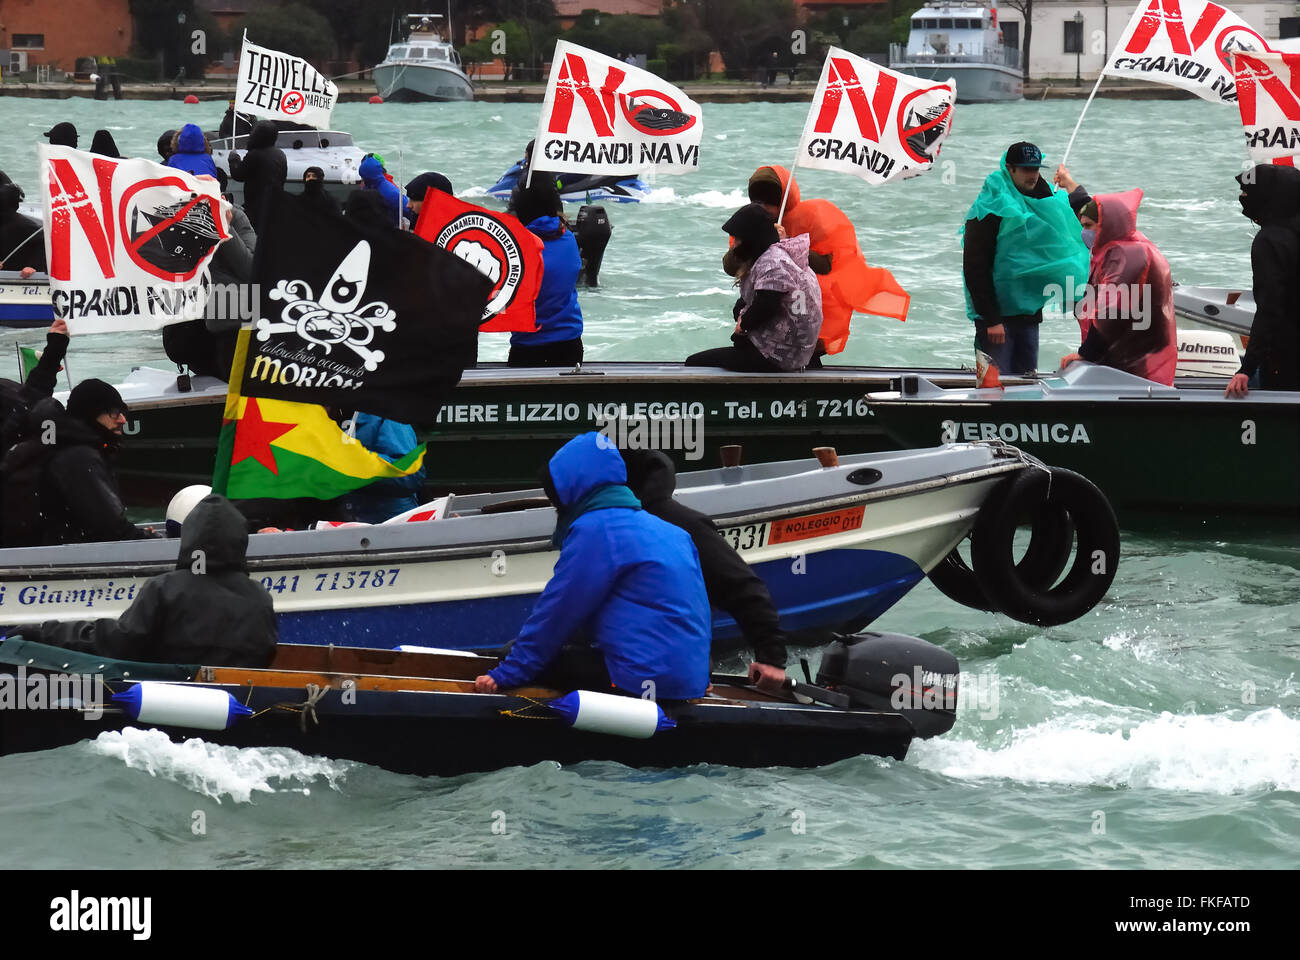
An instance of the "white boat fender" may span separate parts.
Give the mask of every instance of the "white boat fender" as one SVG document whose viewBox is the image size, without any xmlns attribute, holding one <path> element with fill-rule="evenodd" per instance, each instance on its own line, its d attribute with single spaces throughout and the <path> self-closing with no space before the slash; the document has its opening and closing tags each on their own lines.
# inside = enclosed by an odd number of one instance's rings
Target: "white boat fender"
<svg viewBox="0 0 1300 960">
<path fill-rule="evenodd" d="M 675 728 L 676 722 L 665 715 L 660 706 L 652 700 L 634 698 L 582 690 L 577 690 L 549 702 L 548 706 L 575 729 L 640 739 L 646 739 L 658 732 Z"/>
<path fill-rule="evenodd" d="M 144 681 L 135 684 L 126 691 L 113 695 L 113 701 L 122 705 L 123 710 L 131 719 L 144 723 L 159 724 L 210 730 L 228 729 L 240 717 L 251 715 L 252 711 L 241 704 L 227 691 L 207 688 L 185 686 L 153 681 Z"/>
</svg>

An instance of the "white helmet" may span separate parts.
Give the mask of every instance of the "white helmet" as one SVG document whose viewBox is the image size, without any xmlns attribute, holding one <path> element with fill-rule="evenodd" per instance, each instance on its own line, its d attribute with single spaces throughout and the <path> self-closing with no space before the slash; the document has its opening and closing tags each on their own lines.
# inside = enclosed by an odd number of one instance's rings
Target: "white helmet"
<svg viewBox="0 0 1300 960">
<path fill-rule="evenodd" d="M 166 528 L 168 537 L 176 537 L 180 535 L 181 527 L 191 510 L 201 501 L 212 493 L 211 487 L 206 485 L 190 485 L 177 492 L 170 501 L 166 513 Z"/>
</svg>

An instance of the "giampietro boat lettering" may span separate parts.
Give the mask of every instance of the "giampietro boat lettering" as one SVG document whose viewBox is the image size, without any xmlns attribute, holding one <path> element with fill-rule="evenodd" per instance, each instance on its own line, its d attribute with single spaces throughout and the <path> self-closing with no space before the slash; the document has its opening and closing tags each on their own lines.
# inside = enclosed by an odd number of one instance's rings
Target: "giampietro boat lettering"
<svg viewBox="0 0 1300 960">
<path fill-rule="evenodd" d="M 1051 443 L 1064 444 L 1091 443 L 1090 437 L 1082 423 L 1013 423 L 959 422 L 944 419 L 941 423 L 941 443 L 999 440 L 1011 443 Z"/>
<path fill-rule="evenodd" d="M 88 608 L 93 608 L 97 603 L 104 602 L 108 603 L 133 600 L 139 583 L 121 584 L 110 581 L 103 586 L 57 587 L 47 583 L 33 584 L 20 588 L 17 593 L 18 604 L 26 606 L 39 605 L 82 604 Z M 0 585 L 0 607 L 5 603 L 5 587 Z"/>
</svg>

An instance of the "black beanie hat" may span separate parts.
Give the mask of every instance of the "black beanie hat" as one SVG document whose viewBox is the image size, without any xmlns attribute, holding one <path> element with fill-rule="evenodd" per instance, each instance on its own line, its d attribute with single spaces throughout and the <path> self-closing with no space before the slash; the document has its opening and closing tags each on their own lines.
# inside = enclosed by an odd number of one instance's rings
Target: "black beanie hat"
<svg viewBox="0 0 1300 960">
<path fill-rule="evenodd" d="M 750 181 L 748 189 L 748 194 L 750 201 L 758 203 L 780 205 L 783 198 L 784 191 L 780 183 L 776 180 L 759 179 Z"/>
<path fill-rule="evenodd" d="M 127 414 L 128 407 L 115 387 L 104 381 L 96 379 L 88 379 L 80 382 L 70 393 L 66 409 L 70 416 L 89 423 L 94 421 L 100 414 L 116 411 Z"/>
<path fill-rule="evenodd" d="M 110 158 L 122 158 L 110 131 L 106 129 L 98 129 L 93 136 L 90 152 Z"/>
<path fill-rule="evenodd" d="M 776 226 L 770 214 L 759 203 L 751 203 L 741 208 L 729 218 L 722 228 L 727 234 L 736 238 L 738 242 L 744 246 L 747 257 L 755 259 L 769 247 L 779 241 Z"/>
<path fill-rule="evenodd" d="M 562 201 L 555 185 L 547 179 L 548 175 L 539 171 L 534 173 L 534 178 L 531 186 L 519 189 L 512 201 L 515 215 L 525 225 L 541 217 L 558 216 L 562 210 Z"/>
<path fill-rule="evenodd" d="M 51 145 L 58 145 L 76 148 L 78 143 L 78 134 L 75 126 L 69 122 L 60 122 L 43 134 L 48 138 Z"/>
<path fill-rule="evenodd" d="M 406 185 L 405 191 L 409 199 L 413 201 L 423 201 L 429 188 L 437 189 L 449 195 L 455 195 L 452 186 L 447 177 L 438 172 L 426 172 L 417 176 Z"/>
<path fill-rule="evenodd" d="M 172 141 L 178 131 L 173 129 L 164 132 L 158 139 L 156 146 L 157 152 L 164 161 L 168 159 L 172 154 Z"/>
</svg>

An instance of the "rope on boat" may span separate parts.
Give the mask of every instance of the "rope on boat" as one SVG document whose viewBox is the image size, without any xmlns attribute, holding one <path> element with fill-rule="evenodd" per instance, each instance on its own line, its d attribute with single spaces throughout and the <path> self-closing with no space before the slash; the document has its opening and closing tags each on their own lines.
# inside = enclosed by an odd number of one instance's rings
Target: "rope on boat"
<svg viewBox="0 0 1300 960">
<path fill-rule="evenodd" d="M 523 708 L 518 712 L 508 709 L 499 711 L 499 715 L 520 719 L 556 719 L 556 716 L 545 701 L 541 701 L 528 697 L 521 697 L 520 699 L 526 700 L 528 705 Z M 525 712 L 535 707 L 543 708 L 548 713 L 540 715 Z"/>
</svg>

